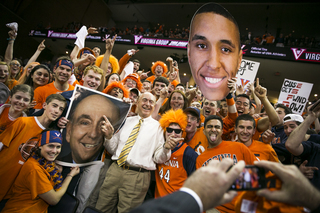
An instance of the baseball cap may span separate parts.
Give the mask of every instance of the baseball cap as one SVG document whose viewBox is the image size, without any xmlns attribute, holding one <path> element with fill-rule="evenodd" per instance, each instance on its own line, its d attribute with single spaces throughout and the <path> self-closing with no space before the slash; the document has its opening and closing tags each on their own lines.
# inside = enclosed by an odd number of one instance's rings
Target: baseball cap
<svg viewBox="0 0 320 213">
<path fill-rule="evenodd" d="M 283 123 L 291 121 L 294 121 L 302 123 L 304 120 L 302 116 L 297 114 L 287 114 L 283 119 Z"/>
<path fill-rule="evenodd" d="M 131 91 L 135 93 L 137 96 L 140 96 L 140 91 L 136 88 L 132 88 L 128 91 L 132 92 Z"/>
<path fill-rule="evenodd" d="M 185 113 L 190 112 L 192 112 L 196 114 L 199 119 L 200 119 L 200 110 L 197 108 L 193 107 L 189 107 L 184 110 Z"/>
</svg>

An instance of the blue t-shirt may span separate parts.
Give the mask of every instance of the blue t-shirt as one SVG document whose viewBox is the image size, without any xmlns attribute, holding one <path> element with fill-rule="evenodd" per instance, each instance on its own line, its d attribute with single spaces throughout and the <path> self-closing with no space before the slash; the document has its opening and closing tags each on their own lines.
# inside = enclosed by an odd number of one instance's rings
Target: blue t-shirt
<svg viewBox="0 0 320 213">
<path fill-rule="evenodd" d="M 308 164 L 307 162 L 306 166 L 313 166 L 318 167 L 319 170 L 315 170 L 313 179 L 310 180 L 313 185 L 319 190 L 320 190 L 320 144 L 315 143 L 311 141 L 303 141 L 302 144 L 304 149 L 302 154 L 299 156 L 304 162 L 304 160 L 308 160 Z"/>
</svg>

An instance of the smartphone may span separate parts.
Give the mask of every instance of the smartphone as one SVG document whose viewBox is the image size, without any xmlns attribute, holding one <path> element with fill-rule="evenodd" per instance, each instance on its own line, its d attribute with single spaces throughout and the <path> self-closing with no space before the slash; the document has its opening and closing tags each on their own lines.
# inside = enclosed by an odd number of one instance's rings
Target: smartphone
<svg viewBox="0 0 320 213">
<path fill-rule="evenodd" d="M 320 103 L 320 99 L 318 100 L 310 107 L 309 111 L 313 111 Z"/>
<path fill-rule="evenodd" d="M 246 166 L 245 167 L 238 177 L 235 182 L 231 185 L 230 190 L 242 191 L 253 190 L 258 190 L 264 188 L 266 188 L 265 170 L 256 166 L 250 165 Z"/>
</svg>

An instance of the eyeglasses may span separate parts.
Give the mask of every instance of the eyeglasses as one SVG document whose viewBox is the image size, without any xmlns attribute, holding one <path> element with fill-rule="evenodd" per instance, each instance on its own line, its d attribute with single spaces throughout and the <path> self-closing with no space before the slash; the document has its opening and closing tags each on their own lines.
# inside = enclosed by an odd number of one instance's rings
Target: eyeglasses
<svg viewBox="0 0 320 213">
<path fill-rule="evenodd" d="M 167 127 L 166 130 L 168 133 L 172 133 L 173 131 L 177 134 L 180 134 L 182 131 L 182 129 L 172 129 L 174 128 Z"/>
<path fill-rule="evenodd" d="M 137 85 L 136 81 L 135 81 L 131 79 L 127 79 L 126 81 L 134 85 Z"/>
<path fill-rule="evenodd" d="M 16 63 L 10 63 L 10 65 L 15 66 L 19 66 L 20 68 L 20 64 Z"/>
</svg>

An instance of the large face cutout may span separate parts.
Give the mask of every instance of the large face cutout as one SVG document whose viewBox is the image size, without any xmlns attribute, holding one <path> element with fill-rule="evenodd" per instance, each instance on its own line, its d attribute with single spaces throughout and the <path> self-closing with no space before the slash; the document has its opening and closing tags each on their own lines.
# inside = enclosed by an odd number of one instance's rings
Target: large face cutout
<svg viewBox="0 0 320 213">
<path fill-rule="evenodd" d="M 94 160 L 97 156 L 100 151 L 104 141 L 103 136 L 101 129 L 102 121 L 104 121 L 103 116 L 104 114 L 106 116 L 111 124 L 113 124 L 118 121 L 120 116 L 116 106 L 108 99 L 100 95 L 91 95 L 91 96 L 84 98 L 77 106 L 74 113 L 72 118 L 67 126 L 67 131 L 66 140 L 70 143 L 72 158 L 77 163 L 85 163 Z M 100 103 L 98 104 L 91 104 L 93 103 Z"/>
<path fill-rule="evenodd" d="M 188 46 L 188 55 L 189 63 L 194 80 L 204 95 L 204 97 L 210 100 L 220 100 L 226 97 L 229 92 L 227 85 L 228 79 L 235 77 L 238 69 L 239 69 L 242 57 L 242 51 L 240 51 L 240 46 L 238 37 L 239 33 L 235 24 L 231 21 L 223 16 L 210 12 L 206 13 L 201 13 L 195 16 L 192 23 Z"/>
</svg>

